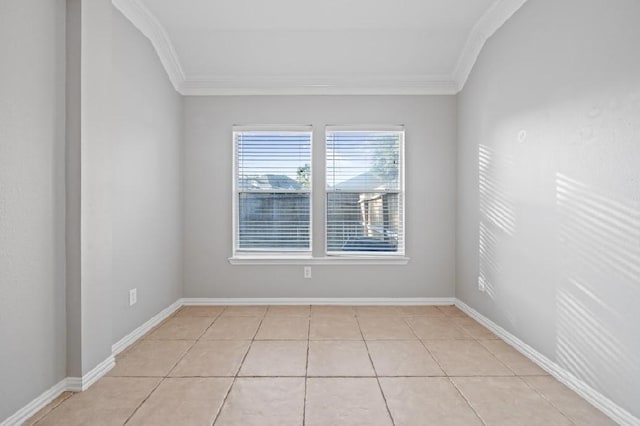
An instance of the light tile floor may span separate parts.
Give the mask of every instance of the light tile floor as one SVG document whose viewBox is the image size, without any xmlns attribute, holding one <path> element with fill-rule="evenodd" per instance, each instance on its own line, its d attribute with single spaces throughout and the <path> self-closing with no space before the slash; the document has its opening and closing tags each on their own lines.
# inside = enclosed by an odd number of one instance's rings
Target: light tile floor
<svg viewBox="0 0 640 426">
<path fill-rule="evenodd" d="M 615 424 L 601 413 L 475 321 L 453 306 L 269 306 L 184 307 L 117 357 L 117 366 L 85 392 L 71 395 L 66 393 L 33 417 L 27 424 L 48 425 L 360 425 L 604 425 Z"/>
</svg>

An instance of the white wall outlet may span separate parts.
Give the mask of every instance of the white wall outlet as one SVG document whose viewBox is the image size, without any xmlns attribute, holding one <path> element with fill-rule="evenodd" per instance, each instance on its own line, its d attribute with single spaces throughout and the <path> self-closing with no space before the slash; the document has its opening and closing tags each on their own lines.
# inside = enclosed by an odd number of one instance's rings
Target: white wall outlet
<svg viewBox="0 0 640 426">
<path fill-rule="evenodd" d="M 137 303 L 137 289 L 135 288 L 129 290 L 129 306 L 132 306 Z"/>
<path fill-rule="evenodd" d="M 483 277 L 482 276 L 478 276 L 478 290 L 481 292 L 485 292 L 486 288 L 485 282 Z"/>
<path fill-rule="evenodd" d="M 312 271 L 310 266 L 305 266 L 304 269 L 304 278 L 308 279 L 312 278 Z"/>
</svg>

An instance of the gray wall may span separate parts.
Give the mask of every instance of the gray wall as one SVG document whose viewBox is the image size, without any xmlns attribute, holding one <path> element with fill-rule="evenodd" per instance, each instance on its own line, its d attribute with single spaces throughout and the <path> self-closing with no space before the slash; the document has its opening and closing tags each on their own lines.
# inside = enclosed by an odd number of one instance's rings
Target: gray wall
<svg viewBox="0 0 640 426">
<path fill-rule="evenodd" d="M 0 420 L 4 419 L 65 377 L 65 315 L 64 206 L 65 198 L 64 175 L 64 99 L 65 1 L 31 0 L 0 2 L 0 130 L 0 382 Z"/>
<path fill-rule="evenodd" d="M 112 80 L 111 94 L 113 99 L 112 140 L 114 169 L 113 192 L 113 233 L 112 338 L 113 344 L 182 296 L 182 98 L 174 90 L 150 42 L 116 9 L 112 7 Z M 137 287 L 138 303 L 131 308 L 128 303 L 128 291 Z"/>
<path fill-rule="evenodd" d="M 185 221 L 184 238 L 185 260 L 185 297 L 450 297 L 454 295 L 455 178 L 456 99 L 451 96 L 280 96 L 240 97 L 186 97 L 185 102 Z M 324 174 L 324 125 L 329 124 L 364 124 L 404 124 L 406 129 L 406 253 L 412 259 L 408 265 L 398 266 L 334 266 L 318 265 L 313 267 L 313 279 L 304 280 L 302 266 L 262 266 L 230 265 L 227 260 L 232 254 L 232 124 L 314 124 L 313 165 L 315 172 L 313 207 L 314 227 L 314 254 L 322 257 L 322 230 L 324 219 L 323 180 L 317 178 Z"/>
<path fill-rule="evenodd" d="M 531 0 L 488 41 L 459 99 L 457 297 L 491 319 L 634 414 L 640 416 L 640 198 L 640 25 L 640 2 L 633 0 Z M 477 290 L 479 274 L 488 288 L 485 294 Z"/>
</svg>

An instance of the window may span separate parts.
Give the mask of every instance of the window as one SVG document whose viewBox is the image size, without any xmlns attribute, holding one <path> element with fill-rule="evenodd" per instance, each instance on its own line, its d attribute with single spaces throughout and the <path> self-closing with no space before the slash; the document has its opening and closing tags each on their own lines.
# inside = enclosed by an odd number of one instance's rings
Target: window
<svg viewBox="0 0 640 426">
<path fill-rule="evenodd" d="M 288 254 L 311 255 L 311 146 L 312 136 L 310 127 L 284 128 L 280 127 L 276 130 L 244 127 L 234 127 L 234 255 L 251 254 L 269 254 L 285 252 Z"/>
<path fill-rule="evenodd" d="M 328 255 L 346 255 L 350 254 L 367 255 L 404 255 L 404 210 L 403 155 L 404 133 L 403 128 L 387 128 L 380 130 L 357 129 L 340 127 L 326 127 L 326 249 Z"/>
</svg>

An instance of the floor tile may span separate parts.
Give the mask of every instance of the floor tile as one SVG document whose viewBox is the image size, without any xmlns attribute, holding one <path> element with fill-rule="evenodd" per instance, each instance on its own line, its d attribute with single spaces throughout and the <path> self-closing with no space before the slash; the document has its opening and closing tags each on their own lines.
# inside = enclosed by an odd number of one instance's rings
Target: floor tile
<svg viewBox="0 0 640 426">
<path fill-rule="evenodd" d="M 431 425 L 455 426 L 462 425 L 482 425 L 481 421 L 450 381 L 448 378 L 430 377 L 426 378 L 380 378 L 380 384 L 393 419 L 396 426 Z"/>
<path fill-rule="evenodd" d="M 495 425 L 563 425 L 572 425 L 569 419 L 531 388 L 520 377 L 459 377 L 451 379 L 475 411 L 486 424 Z"/>
<path fill-rule="evenodd" d="M 221 316 L 216 319 L 213 325 L 209 328 L 201 338 L 201 340 L 249 340 L 253 339 L 260 324 L 262 318 L 254 317 L 227 317 Z"/>
<path fill-rule="evenodd" d="M 225 307 L 223 306 L 183 306 L 175 315 L 175 317 L 216 317 L 224 311 Z"/>
<path fill-rule="evenodd" d="M 444 373 L 420 341 L 413 340 L 411 341 L 371 341 L 367 342 L 368 349 L 376 371 L 378 376 L 443 376 Z"/>
<path fill-rule="evenodd" d="M 545 371 L 502 340 L 479 340 L 478 342 L 509 368 L 517 375 L 525 376 L 530 375 L 538 376 L 539 375 L 548 375 Z"/>
<path fill-rule="evenodd" d="M 360 317 L 371 316 L 400 316 L 401 314 L 398 306 L 356 306 L 355 309 L 356 316 Z"/>
<path fill-rule="evenodd" d="M 305 426 L 350 425 L 374 426 L 379 425 L 393 425 L 388 413 L 376 378 L 308 378 L 307 383 L 307 391 L 305 417 Z"/>
<path fill-rule="evenodd" d="M 308 376 L 376 376 L 371 364 L 365 343 L 362 341 L 309 341 Z"/>
<path fill-rule="evenodd" d="M 475 339 L 500 339 L 488 329 L 469 317 L 456 317 L 451 320 L 459 327 L 463 329 L 465 333 Z"/>
<path fill-rule="evenodd" d="M 616 425 L 613 421 L 574 392 L 552 377 L 548 376 L 541 376 L 537 377 L 526 377 L 522 379 L 538 391 L 547 400 L 577 424 L 588 426 L 595 426 Z"/>
<path fill-rule="evenodd" d="M 403 317 L 414 316 L 440 317 L 444 317 L 446 315 L 439 308 L 438 306 L 399 306 L 400 313 Z"/>
<path fill-rule="evenodd" d="M 229 316 L 240 316 L 261 317 L 265 314 L 267 310 L 267 306 L 254 306 L 248 305 L 246 306 L 227 306 L 222 315 L 226 317 Z"/>
<path fill-rule="evenodd" d="M 247 352 L 251 342 L 247 340 L 206 341 L 202 340 L 195 344 L 170 373 L 169 376 L 176 377 L 195 377 L 218 376 L 234 376 L 238 371 L 244 357 Z"/>
<path fill-rule="evenodd" d="M 276 317 L 270 317 L 267 313 L 267 317 L 263 319 L 259 330 L 254 339 L 261 340 L 308 340 L 309 323 L 309 319 L 305 317 L 288 316 Z"/>
<path fill-rule="evenodd" d="M 240 376 L 304 376 L 306 372 L 307 346 L 307 341 L 254 341 L 251 346 L 239 373 Z"/>
<path fill-rule="evenodd" d="M 172 317 L 166 321 L 151 333 L 146 339 L 155 340 L 197 340 L 202 334 L 213 322 L 215 318 L 207 317 Z"/>
<path fill-rule="evenodd" d="M 292 317 L 301 317 L 308 318 L 310 315 L 310 305 L 273 305 L 269 306 L 266 314 L 267 317 Z"/>
<path fill-rule="evenodd" d="M 366 316 L 364 317 L 359 317 L 358 322 L 363 335 L 366 340 L 407 340 L 418 339 L 412 331 L 404 320 L 403 318 L 389 317 L 382 317 Z"/>
<path fill-rule="evenodd" d="M 232 378 L 169 378 L 164 380 L 145 402 L 139 408 L 127 424 L 132 426 L 143 425 L 153 426 L 194 425 L 210 426 L 213 422 L 232 382 Z"/>
<path fill-rule="evenodd" d="M 300 426 L 303 421 L 305 378 L 238 378 L 234 383 L 215 424 L 217 426 L 284 426 L 291 425 Z"/>
<path fill-rule="evenodd" d="M 355 316 L 355 310 L 353 306 L 333 305 L 311 305 L 311 317 L 326 316 Z"/>
<path fill-rule="evenodd" d="M 449 376 L 495 376 L 493 375 L 506 376 L 515 374 L 510 370 L 480 344 L 473 340 L 425 340 L 424 344 Z"/>
<path fill-rule="evenodd" d="M 142 340 L 121 356 L 117 358 L 116 365 L 108 374 L 110 376 L 151 376 L 162 377 L 166 376 L 181 358 L 193 345 L 196 342 L 185 340 Z"/>
<path fill-rule="evenodd" d="M 123 425 L 128 418 L 133 414 L 135 410 L 160 382 L 163 379 L 155 378 L 104 377 L 94 384 L 86 391 L 75 394 L 66 400 L 36 424 L 40 426 L 60 425 L 67 426 L 94 425 L 98 426 L 109 425 Z"/>
<path fill-rule="evenodd" d="M 312 340 L 362 340 L 362 335 L 357 321 L 355 317 L 347 316 L 312 316 L 310 324 L 310 334 L 309 338 Z"/>
<path fill-rule="evenodd" d="M 471 337 L 455 324 L 451 319 L 447 318 L 419 317 L 413 317 L 405 319 L 416 335 L 421 339 L 471 339 Z"/>
<path fill-rule="evenodd" d="M 444 306 L 438 306 L 438 309 L 444 313 L 447 317 L 466 317 L 468 316 L 464 312 L 454 305 L 446 305 Z"/>
<path fill-rule="evenodd" d="M 65 391 L 44 407 L 37 412 L 24 423 L 23 426 L 32 426 L 42 419 L 56 408 L 63 402 L 69 398 L 74 394 L 73 392 Z"/>
</svg>

